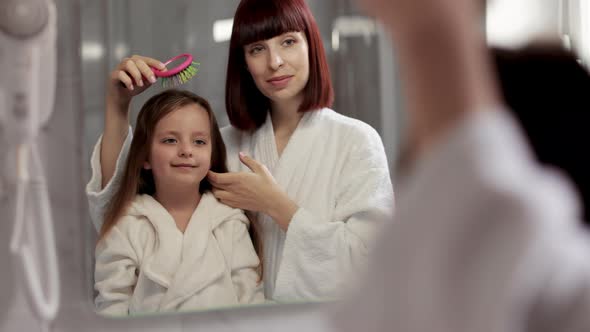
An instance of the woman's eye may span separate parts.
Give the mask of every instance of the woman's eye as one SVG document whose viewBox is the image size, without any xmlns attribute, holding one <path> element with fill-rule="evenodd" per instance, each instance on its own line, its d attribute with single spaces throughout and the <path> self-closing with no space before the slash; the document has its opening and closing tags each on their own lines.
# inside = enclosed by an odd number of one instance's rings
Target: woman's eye
<svg viewBox="0 0 590 332">
<path fill-rule="evenodd" d="M 264 49 L 260 46 L 255 46 L 250 49 L 249 53 L 253 55 L 261 52 Z"/>
<path fill-rule="evenodd" d="M 284 44 L 287 46 L 291 46 L 295 44 L 296 42 L 296 40 L 294 39 L 288 39 L 284 41 Z"/>
</svg>

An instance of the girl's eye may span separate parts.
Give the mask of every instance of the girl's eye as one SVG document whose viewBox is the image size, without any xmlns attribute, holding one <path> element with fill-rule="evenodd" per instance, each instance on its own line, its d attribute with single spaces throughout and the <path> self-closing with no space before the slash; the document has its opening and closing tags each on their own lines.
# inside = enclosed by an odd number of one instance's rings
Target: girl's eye
<svg viewBox="0 0 590 332">
<path fill-rule="evenodd" d="M 205 145 L 208 143 L 205 141 L 200 139 L 196 139 L 198 140 L 195 140 L 195 144 L 198 145 Z"/>
<path fill-rule="evenodd" d="M 162 143 L 168 144 L 172 144 L 176 143 L 176 139 L 170 138 L 166 138 L 162 140 Z"/>
</svg>

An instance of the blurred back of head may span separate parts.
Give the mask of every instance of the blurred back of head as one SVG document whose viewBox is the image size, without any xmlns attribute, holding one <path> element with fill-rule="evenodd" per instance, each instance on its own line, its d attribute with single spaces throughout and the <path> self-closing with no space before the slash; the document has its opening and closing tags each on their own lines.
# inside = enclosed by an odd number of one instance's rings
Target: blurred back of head
<svg viewBox="0 0 590 332">
<path fill-rule="evenodd" d="M 590 77 L 589 73 L 577 62 L 575 56 L 557 46 L 545 46 L 531 46 L 518 50 L 506 50 L 494 49 L 493 53 L 504 98 L 507 104 L 521 124 L 540 162 L 560 169 L 571 178 L 579 193 L 583 204 L 583 215 L 586 225 L 590 225 Z"/>
</svg>

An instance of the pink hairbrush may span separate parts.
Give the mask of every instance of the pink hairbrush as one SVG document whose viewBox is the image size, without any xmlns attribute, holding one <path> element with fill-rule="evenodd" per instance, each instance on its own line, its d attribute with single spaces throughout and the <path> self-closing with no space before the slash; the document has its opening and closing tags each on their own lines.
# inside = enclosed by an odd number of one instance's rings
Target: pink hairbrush
<svg viewBox="0 0 590 332">
<path fill-rule="evenodd" d="M 156 76 L 162 78 L 162 87 L 166 88 L 171 87 L 177 86 L 185 83 L 189 80 L 196 75 L 199 69 L 200 63 L 194 62 L 192 54 L 185 53 L 172 58 L 164 63 L 165 66 L 177 60 L 184 59 L 182 63 L 176 67 L 165 71 L 161 71 L 153 67 L 152 70 Z"/>
</svg>

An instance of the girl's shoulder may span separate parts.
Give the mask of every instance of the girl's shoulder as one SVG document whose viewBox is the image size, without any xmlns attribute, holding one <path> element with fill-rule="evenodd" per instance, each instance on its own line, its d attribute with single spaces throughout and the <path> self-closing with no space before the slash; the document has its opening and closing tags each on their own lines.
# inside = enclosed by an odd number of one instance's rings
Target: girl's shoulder
<svg viewBox="0 0 590 332">
<path fill-rule="evenodd" d="M 148 232 L 153 233 L 153 227 L 149 219 L 150 213 L 152 211 L 157 210 L 162 208 L 152 196 L 144 194 L 142 195 L 136 195 L 117 222 L 116 226 L 121 232 L 135 234 L 142 232 Z"/>
<path fill-rule="evenodd" d="M 249 221 L 243 210 L 231 207 L 218 201 L 210 191 L 203 194 L 203 195 L 199 204 L 201 209 L 207 212 L 208 217 L 211 224 L 212 229 L 224 226 L 229 222 L 236 222 L 248 225 Z"/>
</svg>

